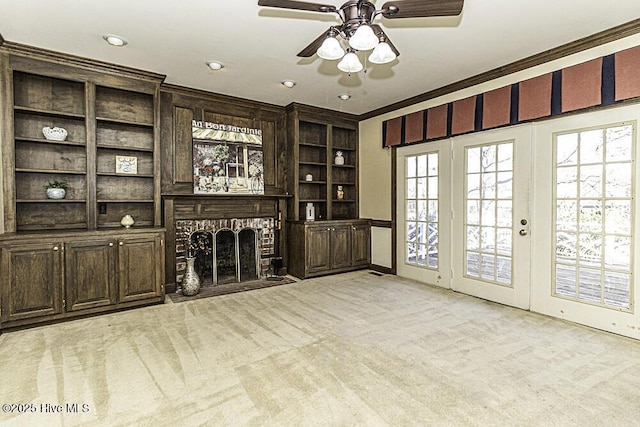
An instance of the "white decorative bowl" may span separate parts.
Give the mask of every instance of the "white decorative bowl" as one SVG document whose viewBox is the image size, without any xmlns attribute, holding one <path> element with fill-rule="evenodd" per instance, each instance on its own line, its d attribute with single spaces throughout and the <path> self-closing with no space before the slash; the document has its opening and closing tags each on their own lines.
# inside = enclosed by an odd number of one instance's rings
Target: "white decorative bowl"
<svg viewBox="0 0 640 427">
<path fill-rule="evenodd" d="M 56 127 L 50 128 L 52 127 L 44 127 L 42 130 L 44 135 L 47 140 L 62 141 L 66 139 L 68 133 L 64 128 Z"/>
<path fill-rule="evenodd" d="M 66 190 L 62 188 L 47 188 L 46 191 L 47 198 L 57 200 L 64 199 L 66 194 Z"/>
</svg>

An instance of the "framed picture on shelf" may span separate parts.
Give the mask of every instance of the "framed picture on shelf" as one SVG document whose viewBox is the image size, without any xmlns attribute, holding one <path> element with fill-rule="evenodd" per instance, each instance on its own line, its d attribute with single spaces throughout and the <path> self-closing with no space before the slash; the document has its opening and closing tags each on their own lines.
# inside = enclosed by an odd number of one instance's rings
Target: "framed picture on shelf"
<svg viewBox="0 0 640 427">
<path fill-rule="evenodd" d="M 116 173 L 129 174 L 137 174 L 137 157 L 133 156 L 116 156 Z"/>
</svg>

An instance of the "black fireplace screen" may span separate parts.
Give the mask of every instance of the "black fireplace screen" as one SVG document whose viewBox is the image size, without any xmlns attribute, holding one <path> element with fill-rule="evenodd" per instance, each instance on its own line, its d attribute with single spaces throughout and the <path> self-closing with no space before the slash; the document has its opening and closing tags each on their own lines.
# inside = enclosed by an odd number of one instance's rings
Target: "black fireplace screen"
<svg viewBox="0 0 640 427">
<path fill-rule="evenodd" d="M 239 219 L 203 220 L 182 220 L 176 221 L 176 283 L 180 283 L 185 270 L 186 256 L 195 256 L 195 268 L 204 285 L 211 284 L 219 284 L 248 281 L 266 277 L 269 270 L 269 260 L 275 256 L 275 220 L 271 218 L 243 218 Z"/>
</svg>

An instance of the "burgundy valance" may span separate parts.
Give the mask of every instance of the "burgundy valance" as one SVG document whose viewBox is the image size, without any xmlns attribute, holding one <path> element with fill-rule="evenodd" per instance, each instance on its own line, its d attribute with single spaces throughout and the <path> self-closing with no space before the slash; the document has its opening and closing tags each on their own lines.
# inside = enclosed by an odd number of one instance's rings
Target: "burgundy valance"
<svg viewBox="0 0 640 427">
<path fill-rule="evenodd" d="M 640 96 L 640 46 L 599 58 L 483 93 L 384 121 L 383 126 L 383 148 L 431 141 L 453 136 L 536 120 L 589 108 L 606 106 Z"/>
</svg>

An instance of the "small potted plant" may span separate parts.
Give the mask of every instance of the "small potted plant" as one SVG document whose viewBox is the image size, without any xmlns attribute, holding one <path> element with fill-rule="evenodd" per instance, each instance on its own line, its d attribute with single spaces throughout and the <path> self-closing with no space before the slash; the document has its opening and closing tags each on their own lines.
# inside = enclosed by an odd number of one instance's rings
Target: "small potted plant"
<svg viewBox="0 0 640 427">
<path fill-rule="evenodd" d="M 66 191 L 68 187 L 68 183 L 64 181 L 59 181 L 55 180 L 50 182 L 46 186 L 45 184 L 46 194 L 47 198 L 52 199 L 65 199 Z"/>
</svg>

